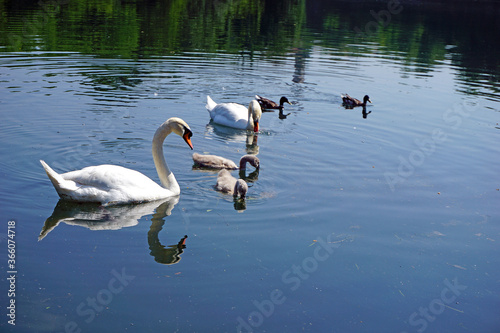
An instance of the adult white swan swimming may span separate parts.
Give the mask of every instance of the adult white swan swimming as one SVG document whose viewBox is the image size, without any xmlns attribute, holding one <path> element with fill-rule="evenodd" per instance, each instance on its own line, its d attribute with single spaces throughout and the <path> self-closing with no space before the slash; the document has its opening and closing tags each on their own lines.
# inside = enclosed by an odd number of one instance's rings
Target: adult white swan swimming
<svg viewBox="0 0 500 333">
<path fill-rule="evenodd" d="M 172 132 L 182 137 L 187 144 L 193 149 L 191 141 L 192 132 L 186 122 L 179 118 L 173 117 L 164 122 L 157 130 L 152 140 L 152 153 L 156 169 L 161 182 L 162 187 L 140 172 L 114 165 L 107 165 L 91 166 L 80 170 L 59 174 L 52 169 L 42 160 L 40 161 L 57 192 L 62 199 L 81 202 L 96 202 L 105 205 L 152 201 L 180 195 L 180 188 L 173 173 L 169 169 L 164 157 L 163 148 L 163 143 L 166 137 Z"/>
<path fill-rule="evenodd" d="M 241 104 L 233 103 L 226 103 L 216 104 L 208 95 L 206 107 L 214 123 L 234 128 L 252 130 L 257 133 L 259 129 L 259 123 L 262 113 L 261 107 L 256 100 L 252 100 L 247 108 Z"/>
</svg>

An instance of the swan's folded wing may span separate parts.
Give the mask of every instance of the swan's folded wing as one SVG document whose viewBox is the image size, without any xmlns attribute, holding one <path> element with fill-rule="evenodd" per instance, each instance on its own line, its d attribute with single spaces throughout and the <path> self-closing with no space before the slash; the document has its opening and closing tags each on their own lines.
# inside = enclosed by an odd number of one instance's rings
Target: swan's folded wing
<svg viewBox="0 0 500 333">
<path fill-rule="evenodd" d="M 66 173 L 61 175 L 67 182 L 74 182 L 76 189 L 72 191 L 58 191 L 59 195 L 64 198 L 79 201 L 83 201 L 100 202 L 104 204 L 113 203 L 140 202 L 160 199 L 165 197 L 168 190 L 161 187 L 148 177 L 137 171 L 114 165 L 102 165 L 87 167 L 83 169 Z"/>
<path fill-rule="evenodd" d="M 77 186 L 86 186 L 104 190 L 108 190 L 122 187 L 127 188 L 131 188 L 135 187 L 140 188 L 147 188 L 151 186 L 151 183 L 158 185 L 149 178 L 141 173 L 137 171 L 114 165 L 101 165 L 97 166 L 91 166 L 78 170 L 65 173 L 61 175 L 64 179 L 75 182 Z"/>
<path fill-rule="evenodd" d="M 232 193 L 236 182 L 236 178 L 233 177 L 228 170 L 224 169 L 222 169 L 218 174 L 216 186 L 216 190 L 226 193 Z"/>
<path fill-rule="evenodd" d="M 232 161 L 228 159 L 219 156 L 213 155 L 203 155 L 195 153 L 193 155 L 193 161 L 198 165 L 202 167 L 218 169 L 224 168 L 229 169 L 237 169 L 236 164 Z"/>
<path fill-rule="evenodd" d="M 211 112 L 211 117 L 214 122 L 218 124 L 241 129 L 246 129 L 248 122 L 248 109 L 244 106 L 239 104 L 233 103 L 224 103 L 222 104 L 218 104 Z"/>
</svg>

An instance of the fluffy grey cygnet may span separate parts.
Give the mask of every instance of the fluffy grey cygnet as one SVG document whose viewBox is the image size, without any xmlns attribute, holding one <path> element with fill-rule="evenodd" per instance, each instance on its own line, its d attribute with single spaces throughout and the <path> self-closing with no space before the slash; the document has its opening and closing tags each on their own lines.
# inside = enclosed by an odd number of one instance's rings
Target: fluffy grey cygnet
<svg viewBox="0 0 500 333">
<path fill-rule="evenodd" d="M 246 194 L 248 190 L 248 185 L 244 180 L 233 177 L 227 169 L 222 169 L 218 174 L 217 179 L 216 190 L 226 193 L 231 194 L 236 197 L 245 198 Z"/>
<path fill-rule="evenodd" d="M 228 169 L 233 170 L 238 169 L 237 165 L 232 161 L 228 159 L 219 156 L 213 155 L 202 155 L 195 152 L 192 157 L 194 162 L 197 166 L 208 168 L 219 169 Z M 256 156 L 250 155 L 244 155 L 240 160 L 239 169 L 243 170 L 247 168 L 246 167 L 247 162 L 256 168 L 259 168 L 260 164 L 259 160 Z"/>
<path fill-rule="evenodd" d="M 219 169 L 237 169 L 237 165 L 232 161 L 228 159 L 219 156 L 213 155 L 202 155 L 194 152 L 192 157 L 194 162 L 197 166 L 208 168 Z"/>
</svg>

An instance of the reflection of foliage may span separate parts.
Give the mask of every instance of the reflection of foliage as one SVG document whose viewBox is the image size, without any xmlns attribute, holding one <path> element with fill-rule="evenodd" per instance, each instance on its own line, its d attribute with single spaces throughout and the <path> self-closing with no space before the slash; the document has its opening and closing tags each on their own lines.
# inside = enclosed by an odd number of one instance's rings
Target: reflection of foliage
<svg viewBox="0 0 500 333">
<path fill-rule="evenodd" d="M 139 42 L 139 37 L 140 29 L 135 6 L 127 3 L 120 5 L 116 2 L 112 1 L 93 1 L 89 2 L 85 1 L 70 1 L 67 6 L 61 12 L 58 24 L 61 30 L 58 37 L 54 39 L 55 45 L 48 45 L 49 49 L 59 49 L 65 45 L 69 46 L 68 52 L 76 46 L 78 51 L 85 53 L 105 55 L 119 55 L 125 57 L 133 57 L 133 53 Z"/>
<path fill-rule="evenodd" d="M 355 45 L 360 45 L 355 28 L 365 29 L 367 23 L 376 21 L 373 14 L 386 9 L 388 3 L 383 1 L 303 0 L 167 0 L 163 1 L 141 0 L 122 1 L 108 0 L 0 0 L 0 45 L 5 45 L 7 51 L 72 51 L 108 57 L 139 58 L 188 51 L 238 53 L 259 51 L 265 55 L 284 54 L 293 49 L 309 50 L 313 44 L 348 52 L 369 53 L 369 49 L 358 50 Z M 466 80 L 485 80 L 473 73 L 489 73 L 488 81 L 498 85 L 500 63 L 497 39 L 500 30 L 499 5 L 494 3 L 441 1 L 421 4 L 400 0 L 403 7 L 401 13 L 392 15 L 386 25 L 372 26 L 372 31 L 364 40 L 380 46 L 379 51 L 399 55 L 405 67 L 412 67 L 412 72 L 432 72 L 435 63 L 450 60 L 464 70 L 460 75 Z"/>
<path fill-rule="evenodd" d="M 149 2 L 145 1 L 119 2 L 112 0 L 96 0 L 90 1 L 60 1 L 66 4 L 47 11 L 45 7 L 37 6 L 35 1 L 19 16 L 8 14 L 10 22 L 5 18 L 1 20 L 0 26 L 9 31 L 12 38 L 0 37 L 0 43 L 11 47 L 17 51 L 47 50 L 72 51 L 108 56 L 119 56 L 129 58 L 161 53 L 165 54 L 188 50 L 201 50 L 211 52 L 218 50 L 223 50 L 236 53 L 242 50 L 253 51 L 268 48 L 278 49 L 285 53 L 293 40 L 300 40 L 305 21 L 305 0 L 260 1 L 246 0 L 206 1 L 202 0 L 173 0 L 162 2 Z"/>
<path fill-rule="evenodd" d="M 434 70 L 436 64 L 449 60 L 461 70 L 459 79 L 468 82 L 476 82 L 487 79 L 495 91 L 499 91 L 500 71 L 499 45 L 495 41 L 499 39 L 500 22 L 497 18 L 500 13 L 499 3 L 483 2 L 457 2 L 445 0 L 418 3 L 400 0 L 403 10 L 398 14 L 391 16 L 387 24 L 379 24 L 377 29 L 372 29 L 362 42 L 369 42 L 379 46 L 377 52 L 386 54 L 391 57 L 397 56 L 406 67 L 411 67 L 411 73 L 425 73 Z M 308 25 L 324 35 L 322 41 L 326 47 L 335 48 L 349 52 L 368 53 L 370 49 L 361 49 L 351 46 L 362 44 L 354 31 L 356 27 L 364 31 L 368 22 L 377 22 L 372 13 L 387 9 L 387 2 L 366 1 L 362 2 L 332 1 L 324 1 L 308 2 Z"/>
<path fill-rule="evenodd" d="M 86 74 L 88 78 L 92 81 L 92 85 L 96 87 L 94 89 L 103 91 L 119 89 L 126 90 L 127 88 L 135 86 L 142 82 L 140 79 L 134 78 L 130 78 L 126 76 L 122 75 L 118 76 L 107 76 L 92 74 Z"/>
</svg>

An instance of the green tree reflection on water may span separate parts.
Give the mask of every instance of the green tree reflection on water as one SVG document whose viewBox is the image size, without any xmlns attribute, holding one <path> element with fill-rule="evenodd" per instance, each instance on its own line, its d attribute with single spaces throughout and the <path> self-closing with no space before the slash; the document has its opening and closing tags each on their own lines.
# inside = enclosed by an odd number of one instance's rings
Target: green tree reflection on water
<svg viewBox="0 0 500 333">
<path fill-rule="evenodd" d="M 371 53 L 369 48 L 358 48 L 363 44 L 379 45 L 378 53 L 400 54 L 409 66 L 419 64 L 413 71 L 429 72 L 436 63 L 450 60 L 459 67 L 465 80 L 488 80 L 497 88 L 500 77 L 499 45 L 495 41 L 499 39 L 500 23 L 496 18 L 500 13 L 500 5 L 495 3 L 458 1 L 418 2 L 389 0 L 385 2 L 376 1 L 306 0 L 220 0 L 214 1 L 196 0 L 142 1 L 91 0 L 44 0 L 28 1 L 0 0 L 0 51 L 68 51 L 105 57 L 117 57 L 135 59 L 189 51 L 260 54 L 266 56 L 285 54 L 298 49 L 307 51 L 315 45 L 358 53 Z M 399 11 L 388 18 L 381 11 L 387 11 L 392 2 L 401 7 Z M 488 73 L 486 78 L 479 73 Z"/>
</svg>

